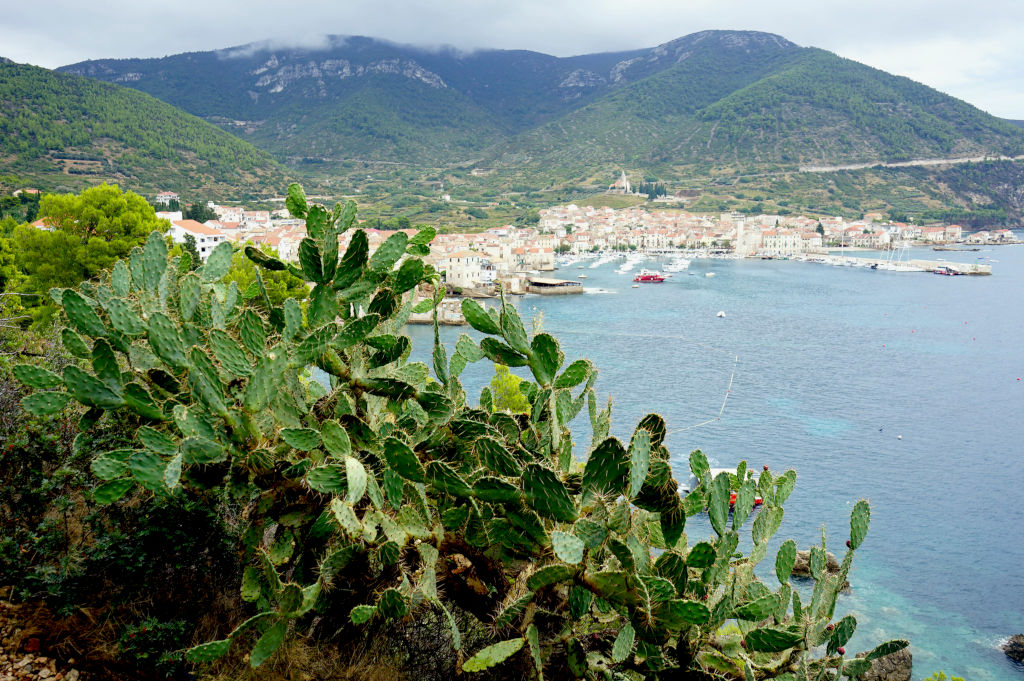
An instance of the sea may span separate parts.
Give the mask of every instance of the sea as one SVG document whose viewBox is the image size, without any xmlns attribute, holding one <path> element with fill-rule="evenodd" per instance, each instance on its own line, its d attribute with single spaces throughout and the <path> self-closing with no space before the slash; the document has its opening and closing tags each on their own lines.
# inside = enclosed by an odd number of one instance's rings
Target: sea
<svg viewBox="0 0 1024 681">
<path fill-rule="evenodd" d="M 1024 671 L 999 650 L 1007 636 L 1024 632 L 1024 248 L 1012 245 L 960 252 L 913 249 L 902 257 L 992 264 L 992 276 L 937 276 L 931 273 L 891 272 L 797 261 L 699 259 L 664 282 L 632 288 L 632 276 L 614 273 L 619 261 L 591 269 L 592 260 L 561 269 L 552 275 L 584 282 L 586 294 L 571 296 L 525 296 L 512 300 L 526 320 L 559 338 L 567 362 L 588 357 L 600 370 L 596 388 L 602 404 L 613 401 L 612 433 L 626 439 L 645 413 L 659 412 L 669 424 L 668 444 L 677 480 L 688 478 L 688 453 L 700 448 L 714 464 L 731 468 L 744 459 L 753 469 L 797 470 L 797 486 L 785 507 L 785 518 L 760 575 L 773 586 L 774 547 L 789 537 L 804 549 L 826 537 L 828 549 L 842 558 L 852 504 L 864 498 L 871 502 L 871 529 L 855 558 L 850 590 L 840 595 L 836 617 L 852 612 L 859 624 L 847 650 L 861 652 L 893 637 L 911 640 L 914 680 L 941 671 L 973 681 L 1021 681 Z M 467 367 L 462 380 L 473 404 L 494 370 L 483 362 Z M 409 327 L 415 358 L 429 363 L 433 328 Z M 573 428 L 578 454 L 585 457 L 591 429 L 584 409 Z M 705 515 L 689 519 L 686 530 L 691 544 L 712 533 Z M 481 337 L 469 328 L 442 327 L 441 336 L 451 352 L 460 333 Z M 660 269 L 669 259 L 652 258 L 638 267 Z"/>
</svg>

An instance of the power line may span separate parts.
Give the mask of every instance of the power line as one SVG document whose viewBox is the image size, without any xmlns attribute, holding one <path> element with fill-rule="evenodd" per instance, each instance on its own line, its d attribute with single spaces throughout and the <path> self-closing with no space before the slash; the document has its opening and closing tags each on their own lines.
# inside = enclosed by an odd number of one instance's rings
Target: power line
<svg viewBox="0 0 1024 681">
<path fill-rule="evenodd" d="M 734 380 L 739 360 L 739 356 L 699 341 L 679 335 L 642 334 L 636 333 L 613 333 L 576 330 L 559 330 L 555 333 L 560 335 L 567 334 L 577 334 L 591 336 L 629 338 L 642 338 L 662 340 L 679 340 L 702 348 L 706 350 L 724 355 L 733 358 L 733 365 L 729 381 L 717 416 L 692 425 L 667 431 L 666 435 L 669 435 L 694 429 L 720 421 L 726 407 Z"/>
</svg>

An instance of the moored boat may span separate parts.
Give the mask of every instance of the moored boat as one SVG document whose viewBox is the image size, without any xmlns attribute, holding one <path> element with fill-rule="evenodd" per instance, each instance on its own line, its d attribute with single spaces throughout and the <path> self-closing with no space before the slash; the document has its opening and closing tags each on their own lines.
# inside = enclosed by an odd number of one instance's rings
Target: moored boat
<svg viewBox="0 0 1024 681">
<path fill-rule="evenodd" d="M 644 269 L 642 270 L 634 277 L 633 281 L 640 283 L 659 283 L 664 282 L 665 278 L 661 273 Z"/>
</svg>

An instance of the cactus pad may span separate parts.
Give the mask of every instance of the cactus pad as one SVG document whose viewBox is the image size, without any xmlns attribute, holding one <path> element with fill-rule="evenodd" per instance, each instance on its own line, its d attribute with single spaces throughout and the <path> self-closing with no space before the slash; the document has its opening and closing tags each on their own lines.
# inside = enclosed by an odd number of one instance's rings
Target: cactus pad
<svg viewBox="0 0 1024 681">
<path fill-rule="evenodd" d="M 634 436 L 630 448 L 630 481 L 627 495 L 631 498 L 636 497 L 642 488 L 650 467 L 651 434 L 645 430 L 638 430 Z"/>
<path fill-rule="evenodd" d="M 37 392 L 22 398 L 21 403 L 24 410 L 29 413 L 36 416 L 44 416 L 54 414 L 58 412 L 65 407 L 71 398 L 70 394 L 62 392 Z"/>
<path fill-rule="evenodd" d="M 479 651 L 463 663 L 462 668 L 463 672 L 473 672 L 485 670 L 501 663 L 519 651 L 525 643 L 525 639 L 521 637 L 500 642 L 487 647 Z"/>
<path fill-rule="evenodd" d="M 563 565 L 556 565 L 545 566 L 533 574 L 527 581 L 527 587 L 533 591 L 537 591 L 543 588 L 572 578 L 576 573 L 576 569 Z"/>
<path fill-rule="evenodd" d="M 347 494 L 348 490 L 347 477 L 345 467 L 339 464 L 330 464 L 313 468 L 306 473 L 307 484 L 313 489 L 324 494 Z"/>
<path fill-rule="evenodd" d="M 500 478 L 491 476 L 485 476 L 476 481 L 473 486 L 473 495 L 480 500 L 489 503 L 502 503 L 515 502 L 521 498 L 521 491 L 516 486 L 509 482 Z"/>
<path fill-rule="evenodd" d="M 846 645 L 855 632 L 857 625 L 856 619 L 851 615 L 846 615 L 836 623 L 828 642 L 827 650 L 828 654 L 834 654 L 838 648 Z"/>
<path fill-rule="evenodd" d="M 533 374 L 539 384 L 548 385 L 553 381 L 564 359 L 563 354 L 556 339 L 549 334 L 541 333 L 534 337 L 531 344 L 531 352 L 529 356 L 529 363 Z"/>
<path fill-rule="evenodd" d="M 752 621 L 761 621 L 777 610 L 779 605 L 779 599 L 777 595 L 773 594 L 769 594 L 735 608 L 733 615 L 737 619 Z"/>
<path fill-rule="evenodd" d="M 370 620 L 377 610 L 377 606 L 363 605 L 357 605 L 350 612 L 350 620 L 353 624 L 360 625 L 365 623 Z"/>
<path fill-rule="evenodd" d="M 607 536 L 607 531 L 603 525 L 595 521 L 583 518 L 576 523 L 575 530 L 576 534 L 587 548 L 597 549 L 603 542 Z"/>
<path fill-rule="evenodd" d="M 551 534 L 552 549 L 557 557 L 564 562 L 575 566 L 583 561 L 585 547 L 584 542 L 574 535 L 559 531 L 553 531 Z"/>
<path fill-rule="evenodd" d="M 196 663 L 212 662 L 224 656 L 229 651 L 232 639 L 226 639 L 213 641 L 192 647 L 185 652 L 185 657 L 189 662 Z"/>
<path fill-rule="evenodd" d="M 541 515 L 563 522 L 572 523 L 576 520 L 577 510 L 573 501 L 566 488 L 553 471 L 539 464 L 531 463 L 524 470 L 522 475 L 524 494 L 529 505 Z"/>
<path fill-rule="evenodd" d="M 591 453 L 585 466 L 582 482 L 584 489 L 589 489 L 599 492 L 609 492 L 618 493 L 624 491 L 626 478 L 630 470 L 630 462 L 628 454 L 620 442 L 615 438 L 608 438 L 599 444 Z"/>
<path fill-rule="evenodd" d="M 568 366 L 562 374 L 558 376 L 555 382 L 554 387 L 558 389 L 566 389 L 573 388 L 586 380 L 593 370 L 593 365 L 587 360 L 576 360 Z"/>
<path fill-rule="evenodd" d="M 776 575 L 780 583 L 784 584 L 788 582 L 795 564 L 797 550 L 795 542 L 791 539 L 785 541 L 780 547 L 776 556 Z"/>
<path fill-rule="evenodd" d="M 861 500 L 856 503 L 852 512 L 850 522 L 850 544 L 852 549 L 859 548 L 867 534 L 870 517 L 870 507 L 866 501 Z"/>
<path fill-rule="evenodd" d="M 896 639 L 884 643 L 876 647 L 866 655 L 865 659 L 870 661 L 884 657 L 904 649 L 909 646 L 909 642 L 901 639 Z"/>
<path fill-rule="evenodd" d="M 485 334 L 496 335 L 502 333 L 499 326 L 476 301 L 467 298 L 463 300 L 461 307 L 463 315 L 471 327 L 480 332 Z"/>
<path fill-rule="evenodd" d="M 377 609 L 380 614 L 386 618 L 391 619 L 397 619 L 405 616 L 409 610 L 409 604 L 407 599 L 401 593 L 398 589 L 390 588 L 383 591 L 377 602 Z"/>
<path fill-rule="evenodd" d="M 322 443 L 320 433 L 314 429 L 306 428 L 286 428 L 281 431 L 282 438 L 287 444 L 295 449 L 302 451 L 310 451 L 319 447 Z"/>
<path fill-rule="evenodd" d="M 106 328 L 91 305 L 81 294 L 73 290 L 66 290 L 63 295 L 62 302 L 69 321 L 79 331 L 91 337 L 100 337 L 106 335 Z"/>
<path fill-rule="evenodd" d="M 793 647 L 800 643 L 803 639 L 802 633 L 776 628 L 760 628 L 748 632 L 745 637 L 747 651 L 755 652 L 780 652 Z"/>
<path fill-rule="evenodd" d="M 686 557 L 686 563 L 687 567 L 701 569 L 706 568 L 713 564 L 715 559 L 715 550 L 713 546 L 707 542 L 700 542 L 693 546 Z"/>
<path fill-rule="evenodd" d="M 626 660 L 632 652 L 635 639 L 635 630 L 629 622 L 626 622 L 620 630 L 613 645 L 611 658 L 613 662 L 620 663 Z"/>
<path fill-rule="evenodd" d="M 64 384 L 75 399 L 83 404 L 104 409 L 111 409 L 119 407 L 124 404 L 123 396 L 114 390 L 108 385 L 74 365 L 65 367 L 63 375 Z"/>
<path fill-rule="evenodd" d="M 96 503 L 102 505 L 108 505 L 118 500 L 134 485 L 134 480 L 127 478 L 123 478 L 106 482 L 96 487 L 93 493 L 93 498 Z"/>
</svg>

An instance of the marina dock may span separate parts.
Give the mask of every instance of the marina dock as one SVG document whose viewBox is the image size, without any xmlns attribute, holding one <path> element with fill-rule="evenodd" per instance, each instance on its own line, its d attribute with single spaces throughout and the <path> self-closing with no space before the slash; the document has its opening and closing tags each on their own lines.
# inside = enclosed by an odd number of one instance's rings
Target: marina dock
<svg viewBox="0 0 1024 681">
<path fill-rule="evenodd" d="M 894 269 L 890 266 L 914 268 L 932 273 L 941 268 L 946 268 L 964 275 L 992 275 L 992 268 L 991 264 L 960 263 L 943 260 L 927 260 L 915 259 L 896 261 L 892 259 L 829 255 L 824 257 L 822 261 L 829 265 L 865 267 L 880 269 Z"/>
</svg>

